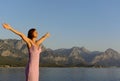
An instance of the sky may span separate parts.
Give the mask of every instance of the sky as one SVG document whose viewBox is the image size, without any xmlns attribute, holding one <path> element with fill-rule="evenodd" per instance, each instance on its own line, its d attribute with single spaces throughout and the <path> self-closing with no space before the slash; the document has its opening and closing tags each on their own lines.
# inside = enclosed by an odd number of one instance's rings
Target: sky
<svg viewBox="0 0 120 81">
<path fill-rule="evenodd" d="M 28 30 L 31 28 L 36 28 L 39 33 L 39 38 L 45 34 L 47 31 L 51 34 L 50 38 L 46 39 L 43 43 L 44 44 L 46 48 L 56 49 L 63 48 L 82 47 L 84 47 L 89 50 L 92 51 L 104 51 L 109 48 L 111 48 L 119 52 L 120 52 L 120 5 L 120 0 L 0 0 L 0 23 L 8 23 L 15 29 L 27 35 Z M 9 31 L 4 29 L 1 24 L 0 29 L 0 39 L 21 39 L 20 37 Z"/>
</svg>

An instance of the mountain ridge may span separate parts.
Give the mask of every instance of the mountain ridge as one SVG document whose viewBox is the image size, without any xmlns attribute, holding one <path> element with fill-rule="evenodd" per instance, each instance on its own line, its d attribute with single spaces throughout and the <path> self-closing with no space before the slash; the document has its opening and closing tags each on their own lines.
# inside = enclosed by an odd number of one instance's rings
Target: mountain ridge
<svg viewBox="0 0 120 81">
<path fill-rule="evenodd" d="M 52 50 L 53 49 L 48 49 L 42 45 L 41 44 L 42 48 L 43 52 L 42 52 L 40 60 L 40 65 L 43 66 L 53 66 L 66 67 L 70 66 L 87 67 L 114 67 L 112 66 L 120 67 L 120 53 L 115 50 L 111 48 L 105 49 L 107 50 L 103 52 L 97 51 L 90 51 L 84 47 L 74 47 L 67 49 L 68 48 L 63 48 Z M 6 39 L 4 40 L 0 39 L 0 66 L 8 65 L 11 66 L 25 66 L 27 62 L 28 58 L 28 50 L 26 45 L 24 41 L 23 40 L 11 39 Z"/>
</svg>

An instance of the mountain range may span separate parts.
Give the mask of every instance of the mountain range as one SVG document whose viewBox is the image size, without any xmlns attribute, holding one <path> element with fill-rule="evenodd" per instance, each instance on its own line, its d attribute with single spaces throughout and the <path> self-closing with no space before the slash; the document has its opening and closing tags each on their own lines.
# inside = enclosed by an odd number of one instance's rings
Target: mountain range
<svg viewBox="0 0 120 81">
<path fill-rule="evenodd" d="M 98 51 L 91 51 L 87 49 L 84 47 L 74 47 L 67 49 L 68 48 L 64 48 L 53 50 L 49 48 L 47 48 L 43 45 L 41 43 L 42 51 L 42 52 L 40 56 L 40 66 L 47 66 L 51 67 L 54 66 L 65 67 L 120 67 L 120 53 L 119 53 L 113 49 L 109 48 L 105 50 L 107 51 L 102 52 Z M 24 41 L 23 40 L 11 39 L 0 39 L 0 66 L 16 66 L 14 67 L 21 66 L 25 66 L 28 60 L 28 50 L 26 45 Z"/>
</svg>

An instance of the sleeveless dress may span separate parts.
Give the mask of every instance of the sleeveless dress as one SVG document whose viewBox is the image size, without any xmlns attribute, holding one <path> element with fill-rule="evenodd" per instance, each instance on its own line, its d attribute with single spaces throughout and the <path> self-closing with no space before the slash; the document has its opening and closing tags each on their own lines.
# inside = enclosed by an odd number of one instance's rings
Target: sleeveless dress
<svg viewBox="0 0 120 81">
<path fill-rule="evenodd" d="M 25 72 L 26 76 L 26 81 L 39 81 L 39 60 L 41 49 L 41 48 L 34 45 L 33 45 L 28 49 L 29 53 L 29 57 L 28 64 L 27 64 Z"/>
</svg>

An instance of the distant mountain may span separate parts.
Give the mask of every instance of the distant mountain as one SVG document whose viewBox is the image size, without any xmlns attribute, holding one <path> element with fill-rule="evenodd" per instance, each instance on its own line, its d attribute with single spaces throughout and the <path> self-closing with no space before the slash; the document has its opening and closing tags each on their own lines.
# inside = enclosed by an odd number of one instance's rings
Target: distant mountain
<svg viewBox="0 0 120 81">
<path fill-rule="evenodd" d="M 43 66 L 62 66 L 60 67 L 67 66 L 77 66 L 82 67 L 80 66 L 89 67 L 102 67 L 107 67 L 116 66 L 120 67 L 120 53 L 110 48 L 108 49 L 104 52 L 94 51 L 90 51 L 84 47 L 73 47 L 69 49 L 63 48 L 54 50 L 45 48 L 44 45 L 41 45 L 42 47 L 43 52 L 42 52 L 40 60 L 40 65 Z M 27 62 L 28 58 L 28 50 L 24 41 L 15 39 L 8 39 L 2 40 L 1 38 L 0 43 L 0 66 L 6 66 L 4 65 L 15 66 L 25 66 Z"/>
<path fill-rule="evenodd" d="M 104 52 L 99 55 L 98 55 L 93 59 L 92 63 L 93 65 L 106 67 L 113 66 L 120 66 L 120 53 L 118 53 L 118 52 L 114 50 L 109 48 L 110 49 L 108 49 Z"/>
<path fill-rule="evenodd" d="M 17 57 L 21 57 L 26 56 L 27 51 L 26 46 L 24 42 L 20 40 L 10 39 L 6 40 L 0 40 L 0 56 L 7 57 L 15 57 L 16 58 Z"/>
</svg>

